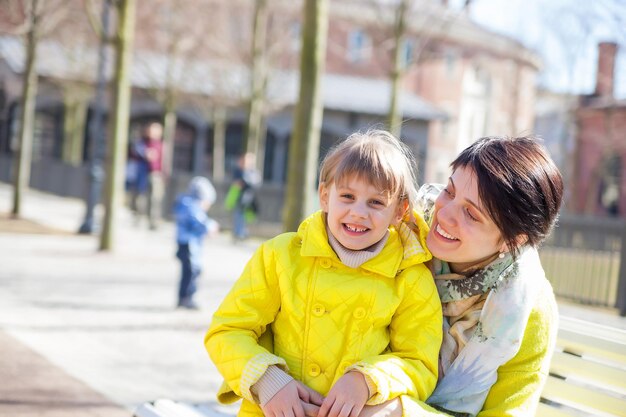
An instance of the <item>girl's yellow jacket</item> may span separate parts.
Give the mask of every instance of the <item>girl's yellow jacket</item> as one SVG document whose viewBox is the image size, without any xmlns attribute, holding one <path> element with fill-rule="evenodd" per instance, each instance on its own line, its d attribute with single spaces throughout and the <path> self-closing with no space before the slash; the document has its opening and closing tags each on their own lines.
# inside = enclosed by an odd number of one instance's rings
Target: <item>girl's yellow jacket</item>
<svg viewBox="0 0 626 417">
<path fill-rule="evenodd" d="M 255 403 L 250 388 L 263 374 L 269 365 L 278 365 L 294 377 L 325 396 L 334 382 L 349 369 L 357 369 L 370 377 L 378 389 L 368 404 L 375 404 L 405 394 L 424 400 L 431 394 L 437 381 L 438 355 L 442 337 L 442 315 L 440 301 L 430 271 L 422 264 L 431 257 L 424 244 L 428 228 L 422 221 L 418 235 L 402 226 L 399 233 L 392 227 L 386 244 L 379 255 L 367 261 L 360 268 L 350 268 L 342 264 L 328 242 L 323 214 L 318 212 L 304 221 L 296 233 L 285 233 L 262 244 L 246 266 L 243 273 L 214 315 L 212 323 L 205 337 L 206 349 L 232 392 L 244 399 L 239 416 L 263 416 L 260 409 Z M 263 334 L 268 343 L 258 341 Z"/>
</svg>

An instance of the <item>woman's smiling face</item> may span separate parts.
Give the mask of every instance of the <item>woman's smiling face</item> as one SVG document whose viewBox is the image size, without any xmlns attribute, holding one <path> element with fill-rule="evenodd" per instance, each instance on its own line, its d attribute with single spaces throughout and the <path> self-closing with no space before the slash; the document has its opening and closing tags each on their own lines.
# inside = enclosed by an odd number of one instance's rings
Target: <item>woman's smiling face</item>
<svg viewBox="0 0 626 417">
<path fill-rule="evenodd" d="M 441 193 L 436 200 L 431 229 L 427 237 L 427 245 L 433 256 L 449 263 L 452 270 L 458 272 L 487 259 L 498 253 L 508 250 L 502 239 L 502 234 L 482 204 L 479 196 L 476 176 L 470 167 L 459 167 L 452 174 L 445 189 Z"/>
</svg>

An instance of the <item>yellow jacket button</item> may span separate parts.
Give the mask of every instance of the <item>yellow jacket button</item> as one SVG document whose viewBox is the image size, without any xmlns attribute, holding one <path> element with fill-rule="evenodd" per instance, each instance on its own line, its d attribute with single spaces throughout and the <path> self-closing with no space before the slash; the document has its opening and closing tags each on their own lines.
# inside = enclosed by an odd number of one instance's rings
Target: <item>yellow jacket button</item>
<svg viewBox="0 0 626 417">
<path fill-rule="evenodd" d="M 328 268 L 330 267 L 332 262 L 331 261 L 330 259 L 325 259 L 327 258 L 320 260 L 320 265 L 324 268 Z"/>
<path fill-rule="evenodd" d="M 308 371 L 309 375 L 315 377 L 319 375 L 321 371 L 319 365 L 315 364 L 310 364 L 308 367 Z"/>
<path fill-rule="evenodd" d="M 366 313 L 366 312 L 365 308 L 361 307 L 358 307 L 354 310 L 353 315 L 356 319 L 361 319 L 365 317 Z"/>
<path fill-rule="evenodd" d="M 313 315 L 320 317 L 321 316 L 325 313 L 325 307 L 321 304 L 314 304 L 312 310 Z"/>
</svg>

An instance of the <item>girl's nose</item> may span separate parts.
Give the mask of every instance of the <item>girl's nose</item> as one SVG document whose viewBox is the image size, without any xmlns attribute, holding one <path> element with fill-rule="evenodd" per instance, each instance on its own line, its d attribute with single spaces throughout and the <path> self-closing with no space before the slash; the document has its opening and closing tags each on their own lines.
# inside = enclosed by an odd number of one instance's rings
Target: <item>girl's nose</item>
<svg viewBox="0 0 626 417">
<path fill-rule="evenodd" d="M 361 203 L 357 203 L 352 205 L 351 210 L 351 214 L 353 217 L 357 217 L 362 218 L 367 216 L 366 206 Z"/>
</svg>

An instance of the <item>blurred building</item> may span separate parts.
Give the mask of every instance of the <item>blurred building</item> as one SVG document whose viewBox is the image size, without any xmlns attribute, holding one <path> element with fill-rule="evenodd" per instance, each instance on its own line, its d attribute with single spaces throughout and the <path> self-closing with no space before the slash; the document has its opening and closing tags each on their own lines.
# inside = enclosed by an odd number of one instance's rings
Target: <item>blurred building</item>
<svg viewBox="0 0 626 417">
<path fill-rule="evenodd" d="M 576 134 L 575 166 L 571 185 L 574 189 L 571 207 L 574 212 L 598 215 L 626 217 L 626 100 L 616 100 L 614 94 L 615 60 L 618 46 L 614 43 L 605 42 L 598 45 L 598 64 L 595 90 L 593 94 L 580 97 L 580 103 L 576 113 L 577 135 Z"/>
<path fill-rule="evenodd" d="M 572 197 L 571 193 L 575 163 L 574 155 L 576 148 L 576 113 L 579 103 L 579 96 L 573 94 L 552 92 L 544 89 L 538 89 L 535 107 L 535 119 L 534 134 L 542 139 L 552 158 L 562 174 L 566 185 L 564 196 L 564 206 L 569 210 Z"/>
<path fill-rule="evenodd" d="M 199 172 L 225 182 L 242 147 L 250 85 L 250 56 L 254 2 L 250 0 L 198 0 L 183 2 L 158 0 L 138 3 L 132 82 L 131 136 L 135 136 L 142 123 L 163 118 L 163 94 L 168 88 L 175 93 L 178 119 L 173 160 L 175 172 L 183 177 Z M 475 25 L 466 11 L 449 7 L 446 0 L 419 0 L 407 14 L 407 35 L 403 46 L 406 72 L 400 102 L 403 115 L 402 138 L 418 156 L 420 180 L 446 182 L 449 162 L 471 142 L 484 135 L 517 135 L 531 132 L 534 123 L 535 79 L 540 63 L 536 55 L 516 42 Z M 31 182 L 33 186 L 66 195 L 84 196 L 88 177 L 85 166 L 90 154 L 89 126 L 93 121 L 93 102 L 98 43 L 79 0 L 69 0 L 67 6 L 73 18 L 40 43 L 37 70 L 40 80 Z M 331 1 L 326 66 L 322 92 L 324 108 L 320 154 L 352 131 L 385 126 L 390 99 L 395 10 L 393 5 L 379 6 L 362 0 Z M 298 74 L 301 22 L 301 3 L 297 1 L 270 0 L 266 61 L 268 68 L 262 166 L 267 194 L 272 201 L 262 213 L 269 220 L 279 220 L 292 126 L 292 113 L 298 96 Z M 3 35 L 0 39 L 0 180 L 8 181 L 17 132 L 24 54 L 20 38 Z M 225 144 L 216 143 L 214 133 L 225 129 Z"/>
</svg>

